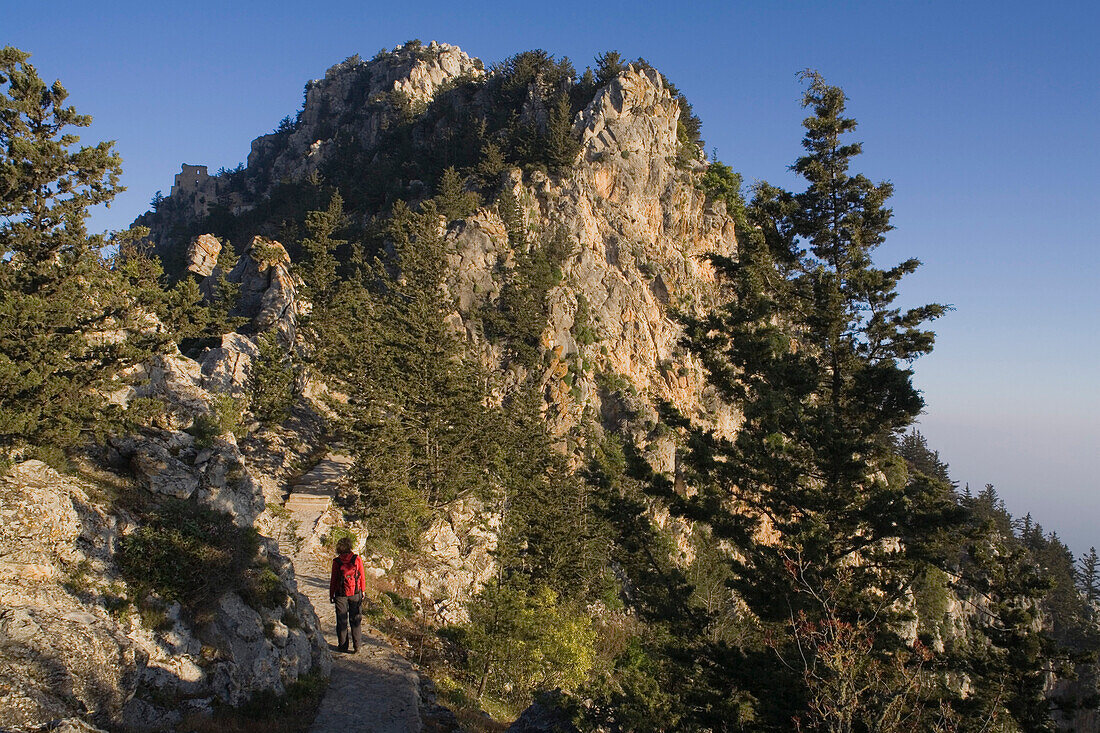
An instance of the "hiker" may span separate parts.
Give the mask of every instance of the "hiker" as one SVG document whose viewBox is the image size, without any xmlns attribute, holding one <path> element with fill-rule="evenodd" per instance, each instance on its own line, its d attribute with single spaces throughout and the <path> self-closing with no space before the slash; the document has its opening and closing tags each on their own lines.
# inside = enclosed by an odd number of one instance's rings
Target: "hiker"
<svg viewBox="0 0 1100 733">
<path fill-rule="evenodd" d="M 361 644 L 361 607 L 365 585 L 363 565 L 360 556 L 352 552 L 352 540 L 348 537 L 343 537 L 337 543 L 336 548 L 338 556 L 333 559 L 330 583 L 330 603 L 334 603 L 337 621 L 338 651 L 349 652 L 348 626 L 350 620 L 351 636 L 351 654 L 357 653 Z"/>
</svg>

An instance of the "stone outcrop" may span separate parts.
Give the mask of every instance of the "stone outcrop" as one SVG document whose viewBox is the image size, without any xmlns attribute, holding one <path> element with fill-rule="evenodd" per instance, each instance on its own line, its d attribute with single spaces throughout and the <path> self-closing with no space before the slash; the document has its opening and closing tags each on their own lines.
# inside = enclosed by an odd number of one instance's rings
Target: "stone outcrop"
<svg viewBox="0 0 1100 733">
<path fill-rule="evenodd" d="M 233 409 L 212 406 L 212 395 L 203 387 L 204 377 L 198 363 L 178 355 L 159 358 L 145 369 L 131 374 L 138 396 L 157 399 L 167 407 L 161 428 L 149 428 L 140 433 L 111 438 L 109 442 L 115 464 L 132 472 L 140 485 L 153 493 L 183 499 L 194 497 L 208 506 L 227 513 L 241 526 L 251 526 L 264 508 L 265 500 L 261 485 L 251 473 L 231 432 L 217 433 L 215 409 Z"/>
<path fill-rule="evenodd" d="M 400 581 L 426 604 L 425 612 L 443 625 L 468 622 L 467 606 L 479 589 L 495 575 L 496 565 L 492 552 L 496 549 L 500 525 L 500 512 L 478 500 L 466 499 L 450 505 L 442 517 L 435 519 L 422 538 L 420 551 L 401 575 Z M 376 557 L 368 559 L 368 574 L 381 575 L 392 568 L 393 563 L 384 558 Z"/>
<path fill-rule="evenodd" d="M 288 595 L 282 605 L 251 607 L 237 591 L 227 590 L 218 600 L 210 618 L 198 623 L 182 612 L 178 604 L 168 603 L 162 619 L 149 629 L 131 606 L 135 601 L 116 563 L 118 541 L 140 526 L 141 519 L 106 503 L 103 488 L 61 475 L 36 460 L 17 465 L 0 482 L 0 692 L 0 718 L 8 725 L 31 729 L 50 721 L 75 716 L 109 728 L 122 724 L 144 731 L 174 725 L 187 713 L 209 713 L 216 702 L 238 705 L 258 690 L 279 691 L 306 672 L 327 673 L 330 659 L 311 607 L 298 595 L 292 567 L 271 540 L 261 540 L 260 560 L 273 571 Z M 237 520 L 253 515 L 256 506 L 226 498 L 225 480 L 227 456 L 240 456 L 228 443 L 201 452 L 209 454 L 204 462 L 183 433 L 131 439 L 133 469 L 139 484 L 160 495 L 193 499 L 212 507 L 238 511 Z"/>
<path fill-rule="evenodd" d="M 327 674 L 331 660 L 312 608 L 298 592 L 293 568 L 273 540 L 261 538 L 258 561 L 271 571 L 287 597 L 281 605 L 269 608 L 228 589 L 201 623 L 182 611 L 178 604 L 155 601 L 165 608 L 162 619 L 149 629 L 134 605 L 142 602 L 127 585 L 116 561 L 119 540 L 141 525 L 142 518 L 108 500 L 118 490 L 143 493 L 152 507 L 163 501 L 186 500 L 227 513 L 239 527 L 253 527 L 266 505 L 265 489 L 220 414 L 236 406 L 214 398 L 216 392 L 243 397 L 251 364 L 258 354 L 255 342 L 241 334 L 225 334 L 220 347 L 208 350 L 201 365 L 175 351 L 125 372 L 109 399 L 124 406 L 141 397 L 162 407 L 152 424 L 136 433 L 109 438 L 107 458 L 119 473 L 102 476 L 113 488 L 65 477 L 35 460 L 18 465 L 0 482 L 0 721 L 16 730 L 36 730 L 46 722 L 66 720 L 73 731 L 92 723 L 113 729 L 121 725 L 133 730 L 172 728 L 186 715 L 210 713 L 216 704 L 238 705 L 259 690 L 279 692 L 305 672 Z M 285 250 L 277 243 L 259 239 L 235 272 L 249 298 L 242 303 L 254 328 L 268 328 L 292 336 L 297 305 Z M 218 254 L 201 236 L 192 249 L 201 276 Z"/>
<path fill-rule="evenodd" d="M 203 354 L 201 362 L 202 386 L 206 390 L 240 397 L 244 397 L 252 364 L 259 355 L 258 347 L 251 339 L 242 334 L 234 332 L 222 335 L 220 346 L 210 348 Z"/>
<path fill-rule="evenodd" d="M 228 281 L 241 285 L 237 305 L 231 310 L 230 315 L 249 319 L 251 329 L 255 332 L 275 331 L 285 345 L 294 344 L 297 315 L 296 285 L 290 271 L 290 258 L 285 249 L 279 242 L 256 235 L 241 256 L 236 265 L 227 277 Z"/>
<path fill-rule="evenodd" d="M 655 71 L 630 67 L 598 92 L 589 106 L 577 118 L 575 128 L 584 146 L 570 176 L 555 180 L 537 172 L 525 177 L 514 171 L 506 183 L 523 207 L 529 231 L 563 231 L 575 249 L 565 264 L 563 283 L 550 292 L 550 317 L 543 340 L 553 357 L 541 375 L 552 419 L 561 431 L 578 422 L 586 408 L 595 407 L 608 419 L 624 413 L 652 419 L 656 400 L 667 400 L 694 418 L 704 419 L 727 434 L 735 429 L 738 416 L 723 410 L 707 394 L 699 363 L 678 346 L 681 329 L 671 316 L 671 307 L 696 313 L 713 301 L 718 287 L 706 253 L 735 254 L 735 226 L 721 204 L 711 205 L 695 184 L 700 164 L 678 162 L 678 104 Z M 509 270 L 514 259 L 504 226 L 494 211 L 483 210 L 447 231 L 453 254 L 450 285 L 468 335 L 475 335 L 479 306 L 494 302 L 501 289 L 501 273 Z M 659 470 L 674 473 L 674 451 L 657 441 L 649 457 Z M 609 382 L 628 389 L 608 389 Z"/>
<path fill-rule="evenodd" d="M 90 560 L 77 546 L 87 527 L 101 530 L 108 537 L 118 530 L 116 524 L 95 510 L 84 487 L 61 476 L 40 461 L 26 461 L 0 480 L 0 718 L 6 726 L 29 729 L 56 719 L 84 716 L 103 726 L 119 718 L 136 691 L 148 656 L 127 634 L 125 628 L 100 605 L 84 602 L 66 586 L 73 585 L 82 563 Z"/>
<path fill-rule="evenodd" d="M 214 236 L 210 234 L 204 234 L 195 238 L 188 247 L 186 265 L 187 271 L 204 278 L 212 275 L 217 264 L 218 258 L 222 248 L 222 243 Z"/>
<path fill-rule="evenodd" d="M 134 224 L 151 228 L 150 240 L 163 263 L 178 262 L 174 252 L 180 245 L 173 238 L 179 226 L 188 226 L 203 220 L 217 204 L 235 215 L 249 211 L 282 181 L 302 181 L 320 170 L 322 165 L 336 156 L 341 145 L 351 142 L 367 150 L 377 145 L 396 116 L 421 112 L 447 84 L 459 79 L 485 76 L 482 63 L 455 46 L 434 42 L 424 45 L 413 41 L 364 62 L 356 55 L 328 69 L 323 78 L 307 83 L 304 103 L 295 120 L 286 119 L 276 132 L 258 137 L 252 142 L 246 169 L 209 174 L 206 166 L 184 164 L 169 194 L 151 211 L 138 218 Z"/>
<path fill-rule="evenodd" d="M 107 728 L 124 724 L 140 731 L 175 725 L 185 713 L 209 713 L 216 701 L 237 705 L 258 690 L 282 691 L 284 685 L 311 671 L 326 673 L 330 662 L 310 606 L 296 597 L 292 569 L 267 540 L 260 552 L 291 594 L 283 606 L 252 608 L 234 590 L 222 594 L 210 619 L 199 624 L 182 613 L 178 604 L 168 604 L 162 618 L 150 629 L 131 605 L 130 593 L 116 563 L 117 541 L 138 527 L 136 518 L 103 503 L 101 487 L 59 474 L 39 461 L 28 461 L 16 466 L 0 482 L 0 709 L 0 720 L 12 728 L 32 730 L 51 721 L 76 717 Z M 294 617 L 293 629 L 285 620 Z"/>
</svg>

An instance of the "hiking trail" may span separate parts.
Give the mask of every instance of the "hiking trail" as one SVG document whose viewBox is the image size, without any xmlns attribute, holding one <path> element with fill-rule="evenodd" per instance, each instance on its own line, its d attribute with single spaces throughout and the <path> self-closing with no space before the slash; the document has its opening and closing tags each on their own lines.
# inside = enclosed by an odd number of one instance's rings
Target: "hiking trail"
<svg viewBox="0 0 1100 733">
<path fill-rule="evenodd" d="M 320 621 L 320 627 L 333 651 L 333 667 L 331 679 L 310 733 L 420 733 L 423 728 L 420 712 L 419 676 L 412 664 L 397 652 L 378 631 L 364 621 L 362 628 L 362 646 L 356 655 L 336 652 L 335 612 L 328 600 L 331 555 L 316 542 L 321 520 L 331 504 L 340 483 L 350 469 L 351 459 L 345 455 L 330 453 L 294 484 L 284 505 L 290 514 L 289 530 L 278 539 L 282 552 L 293 561 L 299 589 L 311 602 Z"/>
</svg>

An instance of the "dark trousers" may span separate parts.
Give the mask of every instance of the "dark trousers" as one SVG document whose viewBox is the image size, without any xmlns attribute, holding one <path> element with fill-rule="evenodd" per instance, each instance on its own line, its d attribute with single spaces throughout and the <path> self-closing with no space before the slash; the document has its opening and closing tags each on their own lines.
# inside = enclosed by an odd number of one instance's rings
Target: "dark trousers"
<svg viewBox="0 0 1100 733">
<path fill-rule="evenodd" d="M 335 601 L 335 606 L 337 625 L 338 646 L 341 651 L 346 651 L 349 645 L 348 628 L 350 621 L 351 635 L 351 641 L 357 650 L 361 644 L 361 623 L 362 619 L 361 608 L 363 597 L 363 593 L 358 593 L 353 596 L 336 596 Z"/>
</svg>

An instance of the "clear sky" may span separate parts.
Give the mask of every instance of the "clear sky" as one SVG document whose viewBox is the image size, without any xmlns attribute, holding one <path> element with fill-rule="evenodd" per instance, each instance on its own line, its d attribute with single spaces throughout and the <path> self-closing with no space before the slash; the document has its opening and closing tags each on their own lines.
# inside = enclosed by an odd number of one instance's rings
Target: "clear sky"
<svg viewBox="0 0 1100 733">
<path fill-rule="evenodd" d="M 0 0 L 0 42 L 28 50 L 43 77 L 61 78 L 78 110 L 96 117 L 84 140 L 114 139 L 124 159 L 126 192 L 91 221 L 96 230 L 122 228 L 142 212 L 157 189 L 167 192 L 181 162 L 232 167 L 246 158 L 250 141 L 299 109 L 304 83 L 355 52 L 365 57 L 413 38 L 451 42 L 489 63 L 533 47 L 568 56 L 583 70 L 601 50 L 616 49 L 629 58 L 646 57 L 683 90 L 703 120 L 706 143 L 746 178 L 798 187 L 786 168 L 800 153 L 799 70 L 812 66 L 846 90 L 865 150 L 854 170 L 895 183 L 895 231 L 878 255 L 881 264 L 917 255 L 926 265 L 900 286 L 906 303 L 944 302 L 957 309 L 937 324 L 937 350 L 914 365 L 928 405 L 920 427 L 959 481 L 978 488 L 992 482 L 1016 516 L 1029 511 L 1047 530 L 1055 529 L 1078 554 L 1100 543 L 1100 393 L 1098 385 L 1100 290 L 1098 255 L 1100 164 L 1097 124 L 1100 114 L 1100 4 L 1093 2 L 849 2 L 791 1 L 659 3 L 559 0 L 552 2 L 278 2 L 38 2 Z"/>
</svg>

